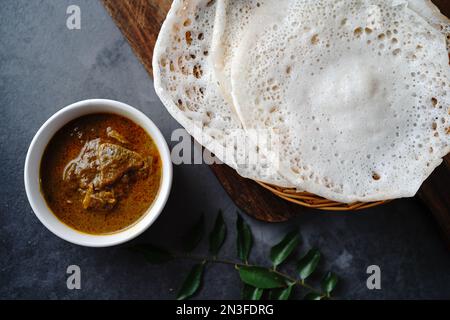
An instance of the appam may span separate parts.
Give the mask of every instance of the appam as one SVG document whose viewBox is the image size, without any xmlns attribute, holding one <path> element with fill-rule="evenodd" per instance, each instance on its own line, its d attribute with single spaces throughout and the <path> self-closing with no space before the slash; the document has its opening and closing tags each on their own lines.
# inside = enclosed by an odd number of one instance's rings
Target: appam
<svg viewBox="0 0 450 320">
<path fill-rule="evenodd" d="M 201 144 L 215 155 L 219 159 L 238 171 L 242 176 L 265 182 L 283 186 L 289 186 L 285 179 L 280 176 L 272 166 L 268 164 L 264 154 L 259 152 L 259 148 L 255 143 L 262 144 L 258 139 L 248 137 L 253 134 L 244 130 L 232 104 L 224 96 L 216 76 L 210 56 L 211 44 L 215 30 L 215 21 L 221 17 L 216 17 L 221 1 L 201 0 L 195 0 L 189 1 L 175 0 L 162 27 L 156 43 L 153 59 L 154 83 L 156 92 L 171 115 Z M 254 136 L 262 136 L 254 132 Z"/>
<path fill-rule="evenodd" d="M 267 14 L 270 10 L 260 10 L 252 17 L 240 39 L 231 63 L 231 97 L 240 119 L 247 130 L 261 129 L 277 135 L 280 142 L 268 151 L 268 159 L 280 159 L 277 168 L 280 174 L 297 187 L 332 200 L 348 203 L 356 201 L 374 201 L 413 196 L 423 182 L 449 152 L 450 114 L 448 45 L 446 41 L 448 22 L 429 1 L 304 1 L 289 1 L 286 8 L 282 6 L 275 14 Z M 273 7 L 279 1 L 265 1 L 261 6 Z"/>
</svg>

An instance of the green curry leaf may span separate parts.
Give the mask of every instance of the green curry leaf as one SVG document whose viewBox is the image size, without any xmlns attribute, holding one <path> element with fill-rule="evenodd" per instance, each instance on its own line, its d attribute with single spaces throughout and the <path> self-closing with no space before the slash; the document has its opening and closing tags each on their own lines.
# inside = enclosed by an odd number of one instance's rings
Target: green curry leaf
<svg viewBox="0 0 450 320">
<path fill-rule="evenodd" d="M 238 212 L 236 221 L 237 237 L 237 254 L 239 259 L 244 262 L 247 262 L 251 249 L 253 243 L 253 239 L 250 227 L 245 222 L 242 218 Z"/>
<path fill-rule="evenodd" d="M 200 217 L 190 230 L 187 232 L 183 238 L 183 242 L 185 247 L 186 252 L 192 252 L 197 246 L 200 242 L 203 236 L 205 227 L 205 222 L 204 213 L 201 213 Z"/>
<path fill-rule="evenodd" d="M 315 292 L 311 292 L 307 294 L 306 294 L 304 298 L 304 300 L 322 300 L 322 295 L 319 294 Z"/>
<path fill-rule="evenodd" d="M 285 288 L 275 289 L 271 291 L 270 298 L 272 300 L 288 300 L 290 297 L 294 287 L 295 283 L 294 284 L 290 284 L 289 286 Z"/>
<path fill-rule="evenodd" d="M 209 239 L 209 250 L 212 255 L 215 256 L 217 255 L 225 239 L 226 235 L 226 226 L 223 217 L 222 211 L 220 210 L 215 221 L 215 223 L 213 229 L 210 234 Z"/>
<path fill-rule="evenodd" d="M 204 268 L 204 263 L 195 264 L 186 278 L 177 296 L 177 300 L 183 300 L 188 298 L 195 294 L 198 290 L 201 284 Z"/>
<path fill-rule="evenodd" d="M 245 300 L 260 300 L 264 291 L 263 289 L 258 288 L 245 284 L 244 285 L 242 291 L 242 299 Z"/>
<path fill-rule="evenodd" d="M 240 266 L 238 269 L 240 278 L 244 283 L 257 288 L 264 289 L 270 289 L 284 287 L 287 285 L 287 279 L 280 275 L 266 268 L 257 266 Z"/>
<path fill-rule="evenodd" d="M 142 244 L 131 247 L 130 250 L 137 252 L 143 256 L 147 262 L 154 264 L 159 264 L 164 263 L 173 259 L 174 258 L 171 253 L 170 253 L 164 249 L 152 245 L 146 244 Z"/>
<path fill-rule="evenodd" d="M 300 238 L 297 231 L 292 231 L 286 235 L 279 243 L 272 248 L 270 254 L 270 258 L 272 262 L 274 267 L 278 266 L 288 258 L 288 257 L 294 250 L 300 242 Z"/>
<path fill-rule="evenodd" d="M 334 290 L 338 282 L 338 278 L 337 275 L 330 271 L 329 271 L 322 280 L 321 285 L 323 292 L 324 292 L 328 295 Z"/>
<path fill-rule="evenodd" d="M 315 271 L 320 260 L 321 256 L 320 252 L 316 249 L 312 249 L 308 251 L 308 252 L 305 256 L 301 258 L 298 264 L 297 269 L 300 279 L 304 280 L 307 278 Z"/>
</svg>

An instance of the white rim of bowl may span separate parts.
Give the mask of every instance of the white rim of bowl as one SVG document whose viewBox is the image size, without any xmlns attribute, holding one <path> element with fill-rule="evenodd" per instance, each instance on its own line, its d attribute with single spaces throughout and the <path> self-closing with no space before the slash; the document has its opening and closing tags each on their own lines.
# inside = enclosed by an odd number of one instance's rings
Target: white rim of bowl
<svg viewBox="0 0 450 320">
<path fill-rule="evenodd" d="M 91 247 L 105 247 L 117 245 L 129 241 L 143 233 L 156 221 L 166 204 L 171 190 L 173 171 L 169 148 L 165 139 L 158 127 L 144 113 L 129 105 L 115 100 L 101 99 L 90 99 L 77 102 L 63 108 L 50 117 L 40 128 L 33 138 L 29 147 L 25 161 L 24 176 L 25 189 L 30 206 L 37 217 L 45 227 L 58 237 L 74 244 Z M 40 163 L 46 146 L 57 131 L 70 121 L 84 115 L 104 112 L 121 115 L 140 125 L 152 138 L 160 154 L 162 165 L 162 181 L 157 195 L 152 204 L 147 211 L 141 218 L 128 228 L 114 233 L 102 235 L 94 235 L 80 232 L 68 226 L 58 219 L 49 209 L 40 189 Z M 61 124 L 55 124 L 60 120 Z"/>
</svg>

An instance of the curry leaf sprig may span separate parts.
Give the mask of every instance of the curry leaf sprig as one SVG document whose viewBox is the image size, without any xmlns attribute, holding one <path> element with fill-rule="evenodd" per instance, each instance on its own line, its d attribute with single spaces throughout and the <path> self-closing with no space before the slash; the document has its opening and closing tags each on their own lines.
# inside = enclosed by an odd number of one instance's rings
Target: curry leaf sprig
<svg viewBox="0 0 450 320">
<path fill-rule="evenodd" d="M 295 288 L 300 288 L 306 291 L 303 299 L 312 300 L 329 299 L 338 282 L 338 276 L 329 270 L 322 279 L 320 289 L 316 289 L 305 281 L 315 273 L 321 259 L 321 253 L 316 249 L 309 250 L 296 264 L 296 274 L 292 276 L 280 271 L 279 267 L 287 261 L 299 246 L 300 238 L 298 231 L 291 231 L 277 244 L 271 248 L 269 257 L 271 262 L 271 267 L 262 266 L 250 263 L 249 259 L 253 243 L 253 236 L 249 225 L 245 223 L 241 215 L 237 213 L 236 226 L 237 235 L 236 244 L 237 261 L 218 257 L 219 252 L 226 238 L 227 228 L 220 210 L 208 238 L 209 246 L 209 256 L 199 256 L 191 253 L 201 241 L 205 232 L 205 221 L 203 213 L 199 219 L 183 238 L 185 253 L 176 253 L 150 245 L 139 245 L 131 248 L 143 255 L 148 262 L 155 264 L 164 263 L 174 259 L 188 259 L 196 262 L 185 279 L 177 295 L 177 299 L 186 299 L 191 297 L 199 291 L 202 284 L 202 278 L 208 264 L 225 264 L 234 266 L 243 284 L 242 291 L 242 298 L 246 300 L 259 300 L 263 298 L 275 300 L 286 300 L 291 298 Z"/>
</svg>

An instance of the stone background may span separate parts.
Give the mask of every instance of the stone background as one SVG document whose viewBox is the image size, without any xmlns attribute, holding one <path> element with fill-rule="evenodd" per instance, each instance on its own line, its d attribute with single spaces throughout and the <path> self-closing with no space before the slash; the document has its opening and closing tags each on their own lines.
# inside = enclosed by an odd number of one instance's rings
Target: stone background
<svg viewBox="0 0 450 320">
<path fill-rule="evenodd" d="M 151 80 L 100 3 L 95 0 L 18 0 L 2 0 L 0 11 L 0 299 L 28 298 L 49 299 L 171 299 L 193 263 L 186 261 L 175 261 L 162 266 L 148 265 L 138 256 L 126 250 L 126 246 L 102 249 L 83 248 L 58 239 L 37 220 L 28 204 L 23 183 L 23 169 L 26 152 L 32 137 L 45 120 L 62 107 L 76 101 L 91 98 L 108 98 L 125 102 L 143 111 L 158 125 L 168 141 L 173 129 L 180 127 L 166 111 L 155 94 Z M 346 299 L 363 299 L 450 298 L 450 255 L 428 210 L 416 199 L 402 199 L 381 207 L 357 213 L 338 214 L 310 211 L 286 224 L 266 224 L 244 217 L 252 227 L 256 243 L 251 258 L 254 262 L 266 263 L 270 246 L 280 240 L 284 233 L 297 225 L 302 235 L 302 245 L 297 254 L 299 256 L 312 246 L 319 247 L 327 261 L 319 267 L 324 270 L 332 269 L 342 277 L 337 296 Z M 149 242 L 177 249 L 181 246 L 181 235 L 203 211 L 207 217 L 207 225 L 211 228 L 217 209 L 223 209 L 229 228 L 228 239 L 222 251 L 224 257 L 235 257 L 234 225 L 236 208 L 206 165 L 182 165 L 175 167 L 173 189 L 167 206 L 157 222 L 133 243 Z M 207 268 L 203 289 L 196 298 L 215 299 L 239 299 L 241 286 L 235 270 L 230 266 L 214 265 Z M 382 272 L 382 291 L 369 291 L 366 287 L 366 267 L 373 264 L 380 265 Z M 66 267 L 73 263 L 82 268 L 82 290 L 69 291 L 66 287 Z M 82 30 L 69 31 L 66 27 L 66 7 L 71 4 L 79 5 L 82 13 Z M 301 297 L 306 292 L 298 291 L 296 296 Z M 207 251 L 204 244 L 198 252 Z"/>
</svg>

